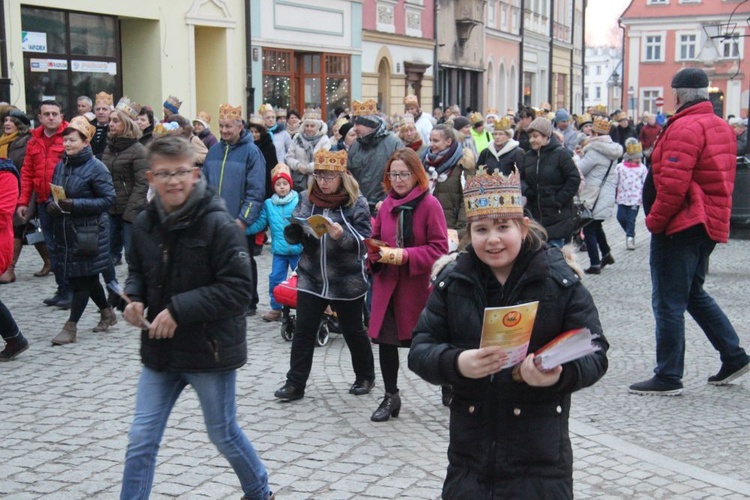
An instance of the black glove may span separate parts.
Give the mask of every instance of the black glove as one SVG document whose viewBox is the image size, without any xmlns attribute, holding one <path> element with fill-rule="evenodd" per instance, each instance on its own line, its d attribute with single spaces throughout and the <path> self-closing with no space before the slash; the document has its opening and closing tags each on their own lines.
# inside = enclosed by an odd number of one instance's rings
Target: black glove
<svg viewBox="0 0 750 500">
<path fill-rule="evenodd" d="M 285 239 L 288 243 L 292 245 L 301 243 L 303 238 L 304 230 L 300 224 L 292 223 L 284 228 L 284 235 Z"/>
<path fill-rule="evenodd" d="M 62 199 L 57 202 L 59 206 L 62 211 L 68 213 L 72 213 L 73 209 L 73 200 L 71 199 Z"/>
<path fill-rule="evenodd" d="M 45 207 L 45 210 L 47 214 L 53 217 L 57 217 L 62 215 L 62 211 L 61 209 L 56 203 L 52 202 L 48 202 Z"/>
</svg>

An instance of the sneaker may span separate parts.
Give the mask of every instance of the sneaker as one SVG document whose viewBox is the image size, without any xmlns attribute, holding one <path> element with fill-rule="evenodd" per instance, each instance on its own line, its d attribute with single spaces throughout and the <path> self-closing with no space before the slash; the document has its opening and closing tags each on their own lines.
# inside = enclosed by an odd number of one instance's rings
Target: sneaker
<svg viewBox="0 0 750 500">
<path fill-rule="evenodd" d="M 717 374 L 709 377 L 708 382 L 709 384 L 718 386 L 725 385 L 747 373 L 750 371 L 750 361 L 746 361 L 744 365 L 734 365 L 722 364 L 721 368 Z"/>
<path fill-rule="evenodd" d="M 682 394 L 683 387 L 681 383 L 672 383 L 666 382 L 654 376 L 650 379 L 645 381 L 633 384 L 630 386 L 628 392 L 632 394 L 660 396 L 676 396 Z"/>
<path fill-rule="evenodd" d="M 635 242 L 634 237 L 626 237 L 626 246 L 627 250 L 635 250 Z"/>
<path fill-rule="evenodd" d="M 594 274 L 598 275 L 601 274 L 601 267 L 599 266 L 592 266 L 584 270 L 585 275 L 586 274 Z"/>
<path fill-rule="evenodd" d="M 602 257 L 601 262 L 601 268 L 603 268 L 607 266 L 607 265 L 611 265 L 615 263 L 614 259 L 611 255 L 611 253 L 608 253 Z"/>
</svg>

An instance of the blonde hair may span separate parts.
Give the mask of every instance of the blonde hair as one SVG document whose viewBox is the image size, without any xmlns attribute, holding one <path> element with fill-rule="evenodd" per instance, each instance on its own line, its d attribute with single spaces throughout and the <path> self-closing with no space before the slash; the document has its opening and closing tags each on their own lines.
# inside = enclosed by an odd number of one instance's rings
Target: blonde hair
<svg viewBox="0 0 750 500">
<path fill-rule="evenodd" d="M 141 138 L 142 132 L 134 120 L 130 118 L 127 114 L 120 110 L 116 109 L 111 111 L 110 116 L 110 120 L 113 113 L 120 119 L 124 126 L 122 137 L 133 139 L 137 139 Z"/>
<path fill-rule="evenodd" d="M 343 172 L 338 172 L 341 176 L 341 184 L 338 191 L 344 190 L 348 194 L 349 200 L 344 206 L 352 206 L 360 196 L 359 184 L 350 172 L 348 170 Z M 317 181 L 314 180 L 309 183 L 307 191 L 308 199 L 311 194 Z"/>
</svg>

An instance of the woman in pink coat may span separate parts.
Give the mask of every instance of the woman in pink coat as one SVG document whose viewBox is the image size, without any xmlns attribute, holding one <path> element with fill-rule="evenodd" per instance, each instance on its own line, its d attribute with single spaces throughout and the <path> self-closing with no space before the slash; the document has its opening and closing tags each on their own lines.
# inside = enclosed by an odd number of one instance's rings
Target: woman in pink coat
<svg viewBox="0 0 750 500">
<path fill-rule="evenodd" d="M 402 148 L 395 151 L 389 160 L 384 172 L 384 187 L 388 194 L 379 210 L 373 226 L 372 239 L 381 241 L 385 245 L 370 250 L 368 255 L 374 278 L 371 314 L 369 325 L 369 335 L 379 346 L 380 365 L 385 387 L 385 397 L 371 417 L 371 421 L 382 422 L 399 415 L 401 402 L 397 385 L 399 361 L 398 347 L 410 347 L 413 329 L 429 295 L 429 282 L 432 266 L 439 257 L 448 252 L 447 226 L 442 207 L 437 199 L 430 194 L 428 178 L 418 155 L 410 148 Z"/>
</svg>

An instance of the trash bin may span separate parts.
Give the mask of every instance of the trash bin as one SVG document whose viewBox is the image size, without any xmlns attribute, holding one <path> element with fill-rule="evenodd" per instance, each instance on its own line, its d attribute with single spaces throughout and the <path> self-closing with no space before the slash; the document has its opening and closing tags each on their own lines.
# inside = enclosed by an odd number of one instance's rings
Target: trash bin
<svg viewBox="0 0 750 500">
<path fill-rule="evenodd" d="M 732 209 L 730 219 L 730 238 L 741 239 L 750 239 L 750 161 L 745 157 L 738 157 L 737 162 L 735 183 L 733 192 Z"/>
</svg>

